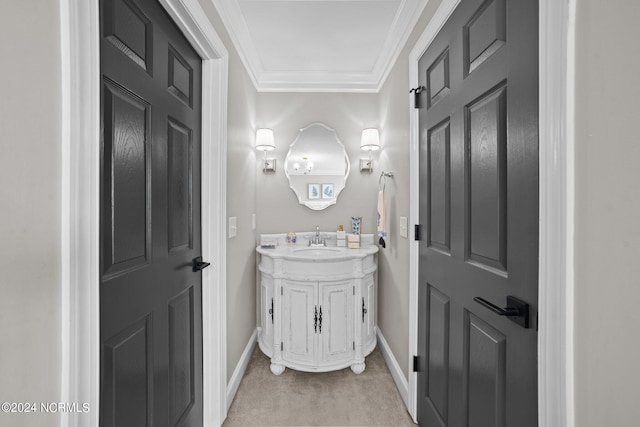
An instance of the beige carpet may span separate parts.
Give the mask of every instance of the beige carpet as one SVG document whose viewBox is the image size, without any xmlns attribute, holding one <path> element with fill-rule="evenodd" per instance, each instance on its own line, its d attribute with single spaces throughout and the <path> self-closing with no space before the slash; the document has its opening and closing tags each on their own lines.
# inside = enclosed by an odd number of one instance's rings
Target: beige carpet
<svg viewBox="0 0 640 427">
<path fill-rule="evenodd" d="M 410 417 L 381 354 L 378 348 L 366 358 L 366 369 L 361 375 L 355 375 L 349 368 L 327 373 L 307 373 L 288 369 L 280 376 L 273 375 L 269 369 L 270 360 L 256 347 L 223 426 L 227 427 L 248 426 L 415 426 Z"/>
</svg>

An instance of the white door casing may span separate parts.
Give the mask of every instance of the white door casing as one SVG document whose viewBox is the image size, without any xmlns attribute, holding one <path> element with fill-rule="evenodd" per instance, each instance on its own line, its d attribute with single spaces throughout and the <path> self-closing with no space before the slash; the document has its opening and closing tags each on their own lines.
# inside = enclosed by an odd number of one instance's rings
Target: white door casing
<svg viewBox="0 0 640 427">
<path fill-rule="evenodd" d="M 61 0 L 60 12 L 61 44 L 62 177 L 61 236 L 62 272 L 61 307 L 62 311 L 61 402 L 89 403 L 89 413 L 61 413 L 61 426 L 99 426 L 99 181 L 100 108 L 99 27 L 99 0 Z M 226 275 L 226 146 L 228 53 L 197 0 L 159 0 L 203 60 L 202 109 L 202 250 L 204 259 L 211 261 L 212 267 L 203 271 L 203 368 L 204 426 L 219 426 L 226 416 L 226 299 L 224 286 Z"/>
</svg>

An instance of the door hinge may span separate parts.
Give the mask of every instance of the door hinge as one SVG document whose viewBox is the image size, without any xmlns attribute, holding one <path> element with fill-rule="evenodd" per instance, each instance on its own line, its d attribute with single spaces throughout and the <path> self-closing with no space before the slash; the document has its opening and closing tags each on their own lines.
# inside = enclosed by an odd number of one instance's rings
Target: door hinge
<svg viewBox="0 0 640 427">
<path fill-rule="evenodd" d="M 355 286 L 353 286 L 352 289 L 352 295 L 356 296 L 355 295 Z"/>
<path fill-rule="evenodd" d="M 419 224 L 415 224 L 414 233 L 414 240 L 419 241 L 421 240 L 421 225 Z"/>
<path fill-rule="evenodd" d="M 283 288 L 281 285 L 281 297 L 283 294 Z"/>
<path fill-rule="evenodd" d="M 424 86 L 420 86 L 410 90 L 410 93 L 414 93 L 414 108 L 416 109 L 420 109 L 421 107 L 421 100 L 420 93 L 426 89 Z"/>
<path fill-rule="evenodd" d="M 413 356 L 413 372 L 419 372 L 419 356 Z"/>
<path fill-rule="evenodd" d="M 355 352 L 355 341 L 352 342 L 353 346 L 352 347 Z"/>
<path fill-rule="evenodd" d="M 279 347 L 281 347 L 281 351 L 283 351 L 283 342 L 281 342 L 281 346 Z"/>
</svg>

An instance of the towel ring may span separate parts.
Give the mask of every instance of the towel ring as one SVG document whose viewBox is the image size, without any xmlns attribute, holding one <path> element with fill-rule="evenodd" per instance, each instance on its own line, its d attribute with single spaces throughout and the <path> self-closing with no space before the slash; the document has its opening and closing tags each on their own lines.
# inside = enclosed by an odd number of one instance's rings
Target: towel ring
<svg viewBox="0 0 640 427">
<path fill-rule="evenodd" d="M 380 176 L 379 179 L 379 190 L 384 192 L 386 188 L 386 178 L 388 177 L 393 178 L 394 175 L 393 172 L 386 172 L 382 171 Z"/>
</svg>

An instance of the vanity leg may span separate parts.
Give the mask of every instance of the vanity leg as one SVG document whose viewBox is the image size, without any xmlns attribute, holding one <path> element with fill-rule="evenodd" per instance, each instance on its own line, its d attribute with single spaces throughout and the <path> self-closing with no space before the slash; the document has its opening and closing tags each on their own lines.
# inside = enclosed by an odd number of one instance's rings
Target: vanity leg
<svg viewBox="0 0 640 427">
<path fill-rule="evenodd" d="M 352 371 L 356 374 L 360 374 L 363 372 L 364 372 L 366 365 L 363 361 L 362 363 L 356 363 L 351 365 L 350 367 Z"/>
<path fill-rule="evenodd" d="M 285 366 L 281 364 L 274 363 L 272 362 L 270 366 L 270 368 L 271 372 L 275 375 L 279 375 L 283 373 L 285 369 Z"/>
</svg>

